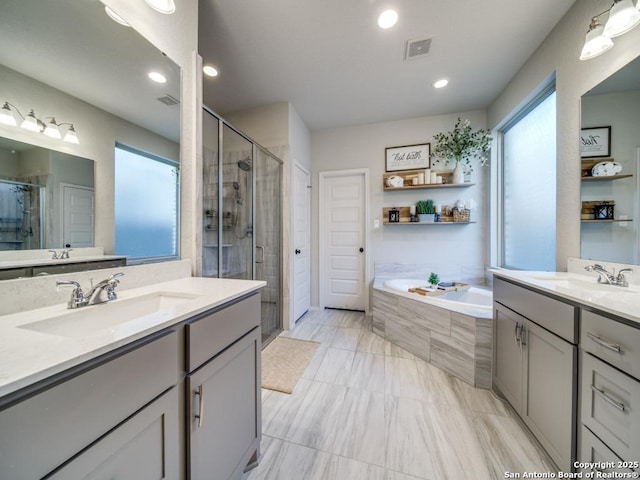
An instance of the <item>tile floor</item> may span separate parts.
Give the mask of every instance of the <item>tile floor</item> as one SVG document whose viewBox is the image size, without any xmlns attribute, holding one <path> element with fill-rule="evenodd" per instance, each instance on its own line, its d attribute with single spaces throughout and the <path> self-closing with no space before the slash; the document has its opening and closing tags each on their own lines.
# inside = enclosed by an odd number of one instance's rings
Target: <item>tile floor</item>
<svg viewBox="0 0 640 480">
<path fill-rule="evenodd" d="M 263 420 L 262 459 L 258 467 L 244 477 L 248 480 L 334 480 L 408 480 L 423 479 L 432 480 L 461 479 L 488 480 L 505 478 L 505 472 L 553 472 L 557 470 L 517 419 L 515 413 L 489 391 L 471 387 L 372 333 L 363 314 L 333 310 L 308 312 L 292 330 L 281 335 L 320 342 L 321 346 L 291 395 L 263 389 Z"/>
</svg>

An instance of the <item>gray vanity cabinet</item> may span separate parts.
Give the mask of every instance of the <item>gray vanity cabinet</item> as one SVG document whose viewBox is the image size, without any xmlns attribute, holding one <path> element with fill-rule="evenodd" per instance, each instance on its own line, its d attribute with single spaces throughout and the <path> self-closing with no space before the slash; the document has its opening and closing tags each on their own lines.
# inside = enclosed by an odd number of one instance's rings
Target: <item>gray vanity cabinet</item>
<svg viewBox="0 0 640 480">
<path fill-rule="evenodd" d="M 494 362 L 493 387 L 507 399 L 558 466 L 563 471 L 571 471 L 576 449 L 575 428 L 576 424 L 577 370 L 577 346 L 563 337 L 575 338 L 576 315 L 573 306 L 499 279 L 494 279 Z"/>
<path fill-rule="evenodd" d="M 255 295 L 186 325 L 188 375 L 185 381 L 186 386 L 188 415 L 187 449 L 188 477 L 192 480 L 221 480 L 240 479 L 248 463 L 255 462 L 259 456 L 259 444 L 261 436 L 261 388 L 260 357 L 261 353 L 260 306 L 259 295 Z"/>
</svg>

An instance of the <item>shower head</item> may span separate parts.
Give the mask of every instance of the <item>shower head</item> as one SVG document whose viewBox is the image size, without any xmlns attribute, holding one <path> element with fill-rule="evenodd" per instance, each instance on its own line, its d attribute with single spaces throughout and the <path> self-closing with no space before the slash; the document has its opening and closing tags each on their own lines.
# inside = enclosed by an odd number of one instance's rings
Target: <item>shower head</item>
<svg viewBox="0 0 640 480">
<path fill-rule="evenodd" d="M 248 157 L 245 159 L 241 160 L 237 162 L 238 167 L 242 170 L 245 171 L 250 171 L 252 167 L 252 160 Z"/>
</svg>

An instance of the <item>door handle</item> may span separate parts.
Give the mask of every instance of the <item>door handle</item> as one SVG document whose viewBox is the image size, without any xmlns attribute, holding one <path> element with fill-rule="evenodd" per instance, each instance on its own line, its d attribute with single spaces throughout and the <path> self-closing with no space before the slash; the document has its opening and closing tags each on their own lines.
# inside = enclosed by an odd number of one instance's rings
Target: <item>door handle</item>
<svg viewBox="0 0 640 480">
<path fill-rule="evenodd" d="M 261 245 L 256 245 L 256 250 L 258 250 L 262 253 L 261 254 L 258 261 L 257 257 L 255 261 L 256 264 L 263 263 L 264 263 L 264 259 L 265 247 Z"/>
<path fill-rule="evenodd" d="M 360 253 L 363 253 L 364 252 L 364 248 L 362 247 L 360 247 L 359 250 Z"/>
<path fill-rule="evenodd" d="M 296 255 L 301 254 L 301 250 L 299 249 L 295 249 L 295 253 Z"/>
<path fill-rule="evenodd" d="M 199 400 L 198 405 L 198 413 L 194 415 L 194 418 L 197 419 L 197 427 L 199 428 L 202 426 L 204 413 L 204 397 L 203 386 L 201 384 L 194 392 L 194 400 L 197 395 Z"/>
</svg>

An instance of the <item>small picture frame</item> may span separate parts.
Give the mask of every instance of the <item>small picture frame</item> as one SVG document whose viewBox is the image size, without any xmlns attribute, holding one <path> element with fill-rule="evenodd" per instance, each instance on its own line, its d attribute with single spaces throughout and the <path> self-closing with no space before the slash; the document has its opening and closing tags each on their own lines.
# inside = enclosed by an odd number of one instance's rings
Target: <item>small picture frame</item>
<svg viewBox="0 0 640 480">
<path fill-rule="evenodd" d="M 423 169 L 429 168 L 430 164 L 430 143 L 410 145 L 385 148 L 385 164 L 386 172 L 391 172 L 408 170 Z"/>
<path fill-rule="evenodd" d="M 605 126 L 603 127 L 582 128 L 580 134 L 580 150 L 581 158 L 611 157 L 611 126 Z"/>
</svg>

